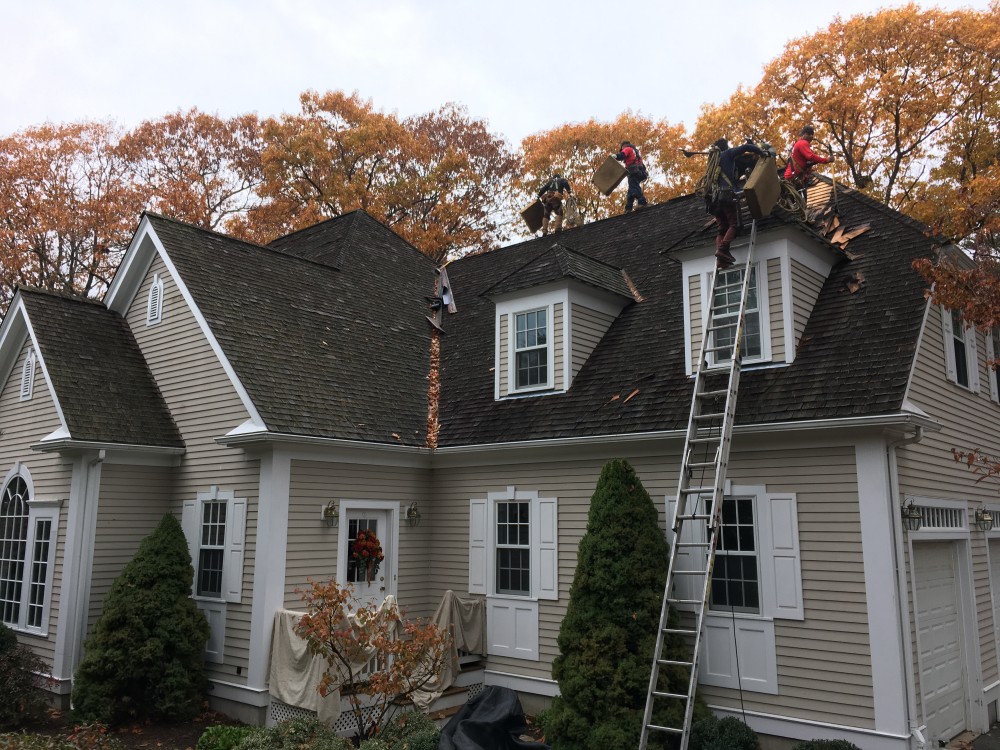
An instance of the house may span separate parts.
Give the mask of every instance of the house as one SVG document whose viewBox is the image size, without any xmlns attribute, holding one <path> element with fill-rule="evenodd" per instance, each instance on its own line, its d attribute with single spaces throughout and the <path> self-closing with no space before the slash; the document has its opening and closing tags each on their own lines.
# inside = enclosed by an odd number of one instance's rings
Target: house
<svg viewBox="0 0 1000 750">
<path fill-rule="evenodd" d="M 376 600 L 393 593 L 411 616 L 429 616 L 448 591 L 483 600 L 487 635 L 480 680 L 517 689 L 530 711 L 558 692 L 550 672 L 592 491 L 605 460 L 627 457 L 662 510 L 664 529 L 672 506 L 714 259 L 713 232 L 700 201 L 692 196 L 451 263 L 446 269 L 458 312 L 442 314 L 442 335 L 427 320 L 438 274 L 432 262 L 364 212 L 353 212 L 260 247 L 146 213 L 102 303 L 27 289 L 18 291 L 0 327 L 0 546 L 0 617 L 49 664 L 59 694 L 66 697 L 88 633 L 113 578 L 165 512 L 181 517 L 197 572 L 192 594 L 212 625 L 206 656 L 214 706 L 246 721 L 263 722 L 281 714 L 267 687 L 275 612 L 299 607 L 308 578 L 336 577 Z M 1000 595 L 1000 525 L 986 532 L 987 512 L 1000 512 L 998 493 L 952 460 L 952 446 L 999 450 L 1000 388 L 985 362 L 999 350 L 996 333 L 967 329 L 952 314 L 928 303 L 911 261 L 936 251 L 921 225 L 851 190 L 820 188 L 810 202 L 836 212 L 842 231 L 774 216 L 759 223 L 739 404 L 728 473 L 726 547 L 718 553 L 701 679 L 702 695 L 719 714 L 740 716 L 766 738 L 845 738 L 872 750 L 931 747 L 965 729 L 983 730 L 996 718 L 1000 689 L 996 628 Z M 348 559 L 349 541 L 362 529 L 375 529 L 387 556 L 379 575 L 369 584 Z"/>
</svg>

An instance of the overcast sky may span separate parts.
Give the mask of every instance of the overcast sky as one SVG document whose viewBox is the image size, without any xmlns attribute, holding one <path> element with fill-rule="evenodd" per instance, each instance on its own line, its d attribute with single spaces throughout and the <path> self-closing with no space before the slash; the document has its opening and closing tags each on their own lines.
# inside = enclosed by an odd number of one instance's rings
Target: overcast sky
<svg viewBox="0 0 1000 750">
<path fill-rule="evenodd" d="M 806 3 L 799 0 L 608 2 L 593 0 L 468 0 L 172 0 L 157 4 L 125 0 L 0 0 L 4 39 L 0 47 L 0 137 L 45 121 L 112 120 L 126 127 L 191 107 L 226 116 L 249 112 L 267 116 L 298 111 L 298 94 L 307 89 L 356 91 L 380 109 L 404 116 L 430 111 L 449 101 L 466 105 L 471 116 L 489 121 L 490 129 L 516 143 L 526 135 L 568 122 L 612 119 L 626 109 L 693 128 L 703 103 L 722 103 L 741 85 L 756 85 L 765 64 L 781 52 L 786 42 L 826 27 L 838 12 L 844 17 L 905 3 L 839 0 L 835 3 Z M 923 7 L 987 9 L 989 0 L 941 1 Z"/>
</svg>

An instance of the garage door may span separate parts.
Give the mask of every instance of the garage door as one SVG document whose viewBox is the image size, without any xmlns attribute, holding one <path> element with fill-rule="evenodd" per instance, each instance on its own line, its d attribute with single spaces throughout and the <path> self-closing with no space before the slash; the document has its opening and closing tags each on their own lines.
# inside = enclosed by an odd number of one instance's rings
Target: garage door
<svg viewBox="0 0 1000 750">
<path fill-rule="evenodd" d="M 931 739 L 948 741 L 966 728 L 966 701 L 962 649 L 960 611 L 954 546 L 949 543 L 915 543 L 913 546 L 916 584 L 920 682 L 924 708 L 924 719 Z"/>
</svg>

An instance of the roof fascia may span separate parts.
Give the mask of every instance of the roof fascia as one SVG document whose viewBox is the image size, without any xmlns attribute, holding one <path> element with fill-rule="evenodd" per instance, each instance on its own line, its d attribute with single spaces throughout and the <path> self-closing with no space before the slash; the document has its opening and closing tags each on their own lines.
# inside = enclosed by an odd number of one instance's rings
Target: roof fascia
<svg viewBox="0 0 1000 750">
<path fill-rule="evenodd" d="M 0 387 L 8 381 L 25 339 L 30 338 L 45 382 L 53 403 L 60 425 L 59 431 L 69 434 L 68 427 L 55 389 L 52 382 L 43 356 L 24 304 L 22 294 L 18 290 L 0 329 Z"/>
<path fill-rule="evenodd" d="M 215 439 L 216 443 L 229 447 L 237 447 L 252 452 L 261 452 L 278 448 L 301 460 L 351 461 L 364 464 L 370 464 L 426 467 L 433 452 L 430 448 L 419 446 L 408 446 L 341 439 L 268 432 L 245 433 L 239 434 L 234 431 Z"/>
<path fill-rule="evenodd" d="M 250 423 L 262 430 L 266 429 L 266 425 L 203 315 L 148 218 L 145 215 L 105 299 L 106 306 L 124 317 L 157 254 L 162 261 L 192 313 L 199 327 L 219 361 L 250 417 Z"/>
<path fill-rule="evenodd" d="M 57 431 L 31 446 L 33 450 L 44 453 L 56 453 L 71 455 L 97 451 L 106 453 L 105 462 L 110 463 L 121 463 L 151 465 L 179 465 L 180 459 L 187 450 L 182 447 L 169 447 L 150 445 L 134 445 L 97 441 L 75 440 Z"/>
</svg>

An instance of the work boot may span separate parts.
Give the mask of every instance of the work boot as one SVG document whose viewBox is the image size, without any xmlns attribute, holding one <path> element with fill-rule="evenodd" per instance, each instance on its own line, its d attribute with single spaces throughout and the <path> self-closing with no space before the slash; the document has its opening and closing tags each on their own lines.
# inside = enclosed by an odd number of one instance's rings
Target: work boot
<svg viewBox="0 0 1000 750">
<path fill-rule="evenodd" d="M 715 254 L 715 256 L 718 260 L 720 267 L 728 267 L 734 265 L 736 260 L 727 247 L 720 247 Z"/>
<path fill-rule="evenodd" d="M 554 223 L 553 232 L 558 234 L 562 228 L 563 218 L 561 215 L 557 215 L 553 223 Z"/>
<path fill-rule="evenodd" d="M 549 220 L 547 216 L 543 218 L 541 229 L 541 232 L 543 237 L 548 234 L 548 228 Z"/>
</svg>

